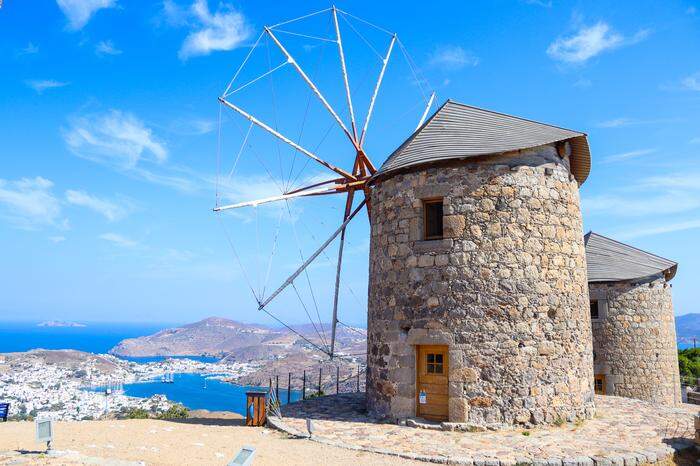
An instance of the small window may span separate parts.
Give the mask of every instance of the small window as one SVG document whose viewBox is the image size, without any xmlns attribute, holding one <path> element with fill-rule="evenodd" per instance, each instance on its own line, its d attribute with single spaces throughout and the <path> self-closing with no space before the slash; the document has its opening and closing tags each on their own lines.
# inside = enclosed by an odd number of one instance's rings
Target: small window
<svg viewBox="0 0 700 466">
<path fill-rule="evenodd" d="M 590 303 L 590 315 L 592 320 L 595 319 L 599 319 L 600 315 L 599 314 L 599 304 L 598 300 L 591 300 Z"/>
<path fill-rule="evenodd" d="M 604 395 L 605 393 L 605 375 L 601 374 L 598 374 L 594 376 L 594 390 L 595 394 Z"/>
<path fill-rule="evenodd" d="M 428 353 L 426 356 L 426 369 L 427 373 L 432 374 L 443 374 L 443 354 L 436 354 Z"/>
<path fill-rule="evenodd" d="M 432 199 L 423 201 L 424 221 L 424 239 L 426 240 L 443 239 L 443 199 Z"/>
</svg>

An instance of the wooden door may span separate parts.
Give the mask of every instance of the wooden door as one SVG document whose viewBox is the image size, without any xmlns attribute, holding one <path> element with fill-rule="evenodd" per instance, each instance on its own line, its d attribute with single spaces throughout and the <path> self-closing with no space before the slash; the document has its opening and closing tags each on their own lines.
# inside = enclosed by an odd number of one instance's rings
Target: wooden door
<svg viewBox="0 0 700 466">
<path fill-rule="evenodd" d="M 594 390 L 595 394 L 605 395 L 606 394 L 606 390 L 605 375 L 601 374 L 596 374 L 594 377 Z"/>
<path fill-rule="evenodd" d="M 417 347 L 417 365 L 416 396 L 417 416 L 436 421 L 448 421 L 448 382 L 449 372 L 448 349 L 445 345 L 422 345 Z"/>
</svg>

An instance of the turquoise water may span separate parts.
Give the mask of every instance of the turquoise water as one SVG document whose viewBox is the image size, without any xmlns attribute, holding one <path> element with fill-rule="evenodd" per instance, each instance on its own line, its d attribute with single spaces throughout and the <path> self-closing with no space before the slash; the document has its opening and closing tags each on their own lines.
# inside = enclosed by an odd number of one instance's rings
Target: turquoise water
<svg viewBox="0 0 700 466">
<path fill-rule="evenodd" d="M 174 383 L 164 383 L 159 380 L 128 384 L 124 384 L 124 391 L 126 395 L 147 398 L 157 394 L 165 395 L 169 400 L 181 403 L 191 409 L 206 409 L 212 411 L 231 411 L 245 416 L 246 391 L 258 391 L 260 387 L 239 386 L 212 379 L 206 379 L 206 389 L 204 384 L 205 376 L 198 374 L 174 374 Z M 287 390 L 280 387 L 280 399 L 283 405 L 287 403 Z M 301 399 L 301 391 L 291 391 L 291 402 Z M 99 387 L 95 391 L 101 391 L 104 389 Z"/>
</svg>

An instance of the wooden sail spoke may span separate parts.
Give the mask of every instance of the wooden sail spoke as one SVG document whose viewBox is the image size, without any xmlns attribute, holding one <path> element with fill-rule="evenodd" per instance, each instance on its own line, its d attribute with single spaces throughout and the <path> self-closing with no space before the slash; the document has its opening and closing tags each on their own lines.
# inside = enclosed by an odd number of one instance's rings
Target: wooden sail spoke
<svg viewBox="0 0 700 466">
<path fill-rule="evenodd" d="M 310 265 L 347 226 L 347 225 L 365 205 L 366 201 L 364 199 L 352 212 L 336 231 L 292 274 L 289 277 L 284 283 L 259 305 L 259 309 L 262 309 L 266 306 L 280 293 L 288 286 Z"/>
<path fill-rule="evenodd" d="M 339 174 L 345 178 L 356 180 L 355 176 L 342 169 L 335 166 L 327 162 L 280 133 L 268 125 L 234 104 L 221 97 L 220 96 L 219 101 L 226 106 L 230 108 L 246 118 L 253 123 L 294 148 L 295 149 L 329 169 Z"/>
<path fill-rule="evenodd" d="M 354 141 L 357 141 L 358 137 L 353 106 L 346 64 L 342 40 L 338 21 L 337 10 L 334 5 L 332 8 L 332 12 L 335 28 L 340 61 L 346 94 L 347 103 L 350 115 Z"/>
<path fill-rule="evenodd" d="M 341 232 L 337 264 L 333 306 L 330 352 L 330 358 L 333 359 L 335 350 L 336 331 L 338 320 L 338 306 L 340 282 L 346 230 L 344 226 Z M 350 190 L 348 194 L 343 218 L 345 223 L 350 214 L 354 195 L 354 190 Z"/>
<path fill-rule="evenodd" d="M 387 66 L 390 57 L 397 38 L 396 33 L 392 37 L 387 53 L 383 61 L 382 67 L 372 96 L 371 98 L 369 107 L 361 134 L 359 144 L 361 148 L 363 146 L 366 133 L 371 117 L 375 103 Z"/>
<path fill-rule="evenodd" d="M 416 131 L 423 125 L 427 117 L 429 111 L 432 106 L 433 103 L 436 95 L 434 91 L 433 91 L 429 99 L 425 109 L 417 126 L 415 130 Z"/>
<path fill-rule="evenodd" d="M 287 58 L 289 62 L 297 71 L 313 92 L 336 121 L 352 143 L 355 148 L 359 149 L 358 143 L 348 129 L 336 112 L 313 82 L 304 71 L 301 67 L 274 34 L 271 29 L 266 27 L 265 30 L 273 41 Z"/>
<path fill-rule="evenodd" d="M 341 193 L 356 189 L 362 189 L 367 180 L 361 180 L 344 183 L 337 183 L 338 180 L 330 180 L 328 181 L 319 183 L 295 190 L 291 192 L 259 199 L 215 207 L 213 210 L 216 212 L 246 207 L 254 207 L 262 204 L 301 197 L 325 195 Z M 337 182 L 336 186 L 313 189 L 318 186 L 332 182 Z"/>
</svg>

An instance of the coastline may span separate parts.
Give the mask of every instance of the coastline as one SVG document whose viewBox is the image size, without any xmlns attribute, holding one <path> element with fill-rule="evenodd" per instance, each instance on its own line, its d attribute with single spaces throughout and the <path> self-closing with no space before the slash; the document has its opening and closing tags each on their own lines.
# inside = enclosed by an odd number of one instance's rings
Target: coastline
<svg viewBox="0 0 700 466">
<path fill-rule="evenodd" d="M 198 361 L 186 358 L 170 358 L 155 362 L 140 363 L 126 360 L 107 354 L 95 354 L 70 350 L 33 350 L 28 352 L 0 354 L 0 401 L 10 402 L 10 418 L 25 419 L 40 416 L 58 420 L 84 420 L 97 419 L 134 409 L 147 409 L 156 413 L 163 412 L 177 402 L 159 394 L 148 397 L 131 397 L 118 389 L 130 384 L 152 384 L 166 374 L 194 374 L 204 377 L 212 374 L 234 380 L 255 369 L 255 364 L 239 363 L 222 364 Z M 99 389 L 103 387 L 110 387 L 110 393 Z"/>
</svg>

